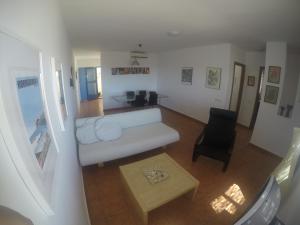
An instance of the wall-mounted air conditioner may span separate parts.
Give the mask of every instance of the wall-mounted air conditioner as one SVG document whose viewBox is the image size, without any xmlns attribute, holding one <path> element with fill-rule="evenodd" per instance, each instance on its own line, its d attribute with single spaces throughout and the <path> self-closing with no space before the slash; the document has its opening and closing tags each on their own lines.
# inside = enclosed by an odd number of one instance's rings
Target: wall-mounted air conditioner
<svg viewBox="0 0 300 225">
<path fill-rule="evenodd" d="M 142 58 L 148 58 L 148 56 L 146 52 L 142 51 L 131 51 L 130 54 L 131 58 L 141 59 Z"/>
</svg>

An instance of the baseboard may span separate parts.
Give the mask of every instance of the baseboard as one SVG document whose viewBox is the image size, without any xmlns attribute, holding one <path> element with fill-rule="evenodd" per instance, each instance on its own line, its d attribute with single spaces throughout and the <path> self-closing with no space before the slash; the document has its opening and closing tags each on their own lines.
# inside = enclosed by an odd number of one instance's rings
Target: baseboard
<svg viewBox="0 0 300 225">
<path fill-rule="evenodd" d="M 89 216 L 89 212 L 88 210 L 86 198 L 85 191 L 84 183 L 83 178 L 82 171 L 81 174 L 82 192 L 83 196 L 82 197 L 84 202 L 83 202 L 86 213 L 86 216 L 88 221 L 88 225 L 91 225 L 91 221 Z"/>
<path fill-rule="evenodd" d="M 247 129 L 251 129 L 245 125 L 238 122 L 237 121 L 237 125 L 238 125 Z"/>
<path fill-rule="evenodd" d="M 254 147 L 259 151 L 260 151 L 265 154 L 269 155 L 275 158 L 282 159 L 284 158 L 282 157 L 277 155 L 265 149 L 250 142 L 248 144 Z"/>
<path fill-rule="evenodd" d="M 208 124 L 198 119 L 184 113 L 179 111 L 172 108 L 161 105 L 158 106 L 165 109 L 166 109 L 178 114 L 187 118 L 196 122 L 200 123 L 204 125 Z"/>
</svg>

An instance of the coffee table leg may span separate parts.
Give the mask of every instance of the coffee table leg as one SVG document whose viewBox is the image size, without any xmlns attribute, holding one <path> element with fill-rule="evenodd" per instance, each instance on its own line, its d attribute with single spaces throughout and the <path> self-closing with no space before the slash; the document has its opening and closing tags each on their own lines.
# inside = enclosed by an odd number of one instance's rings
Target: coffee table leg
<svg viewBox="0 0 300 225">
<path fill-rule="evenodd" d="M 187 197 L 191 198 L 193 201 L 197 193 L 198 188 L 198 184 L 196 187 L 189 192 Z"/>
<path fill-rule="evenodd" d="M 147 212 L 143 212 L 143 215 L 140 216 L 142 216 L 143 224 L 146 225 L 148 224 L 148 213 Z"/>
<path fill-rule="evenodd" d="M 198 190 L 198 186 L 196 186 L 193 191 L 192 198 L 192 200 L 194 200 Z"/>
</svg>

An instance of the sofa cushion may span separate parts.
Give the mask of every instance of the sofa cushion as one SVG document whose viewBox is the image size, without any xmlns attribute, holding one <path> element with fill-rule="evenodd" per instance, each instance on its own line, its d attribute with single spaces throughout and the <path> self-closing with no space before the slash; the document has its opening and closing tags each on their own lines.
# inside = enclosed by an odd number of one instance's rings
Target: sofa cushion
<svg viewBox="0 0 300 225">
<path fill-rule="evenodd" d="M 95 124 L 95 132 L 98 139 L 102 141 L 109 141 L 117 139 L 121 137 L 122 133 L 122 129 L 118 123 L 116 122 L 111 121 L 109 122 L 105 121 L 97 120 Z"/>
<path fill-rule="evenodd" d="M 98 119 L 106 121 L 111 121 L 118 122 L 122 128 L 126 128 L 145 125 L 147 124 L 161 122 L 162 118 L 161 117 L 161 113 L 160 109 L 156 108 L 152 108 L 150 109 L 138 110 L 122 113 L 120 113 L 108 115 L 97 117 L 82 118 L 76 119 L 76 127 L 78 128 L 84 125 L 85 124 L 89 124 L 93 123 Z"/>
<path fill-rule="evenodd" d="M 170 127 L 160 122 L 156 123 L 153 123 L 141 126 L 127 128 L 122 130 L 122 135 L 119 139 L 108 142 L 99 142 L 88 145 L 79 145 L 79 154 L 80 162 L 82 166 L 95 164 L 97 163 L 104 162 L 124 157 L 131 155 L 136 154 L 163 146 L 174 142 L 179 140 L 179 135 L 177 131 Z"/>
<path fill-rule="evenodd" d="M 94 123 L 90 124 L 85 124 L 85 125 L 78 128 L 77 128 L 76 132 L 76 136 L 79 143 L 82 144 L 89 144 L 94 143 L 99 141 L 97 137 L 96 136 L 94 128 Z"/>
</svg>

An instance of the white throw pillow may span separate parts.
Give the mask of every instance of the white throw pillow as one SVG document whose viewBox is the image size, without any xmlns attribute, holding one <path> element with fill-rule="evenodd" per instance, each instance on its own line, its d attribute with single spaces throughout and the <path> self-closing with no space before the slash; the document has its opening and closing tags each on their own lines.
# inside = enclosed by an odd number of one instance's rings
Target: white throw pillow
<svg viewBox="0 0 300 225">
<path fill-rule="evenodd" d="M 120 125 L 116 122 L 110 121 L 97 120 L 95 126 L 95 133 L 99 140 L 104 141 L 109 141 L 117 139 L 121 137 L 122 133 L 122 129 Z"/>
<path fill-rule="evenodd" d="M 91 144 L 99 141 L 95 133 L 94 125 L 93 123 L 91 124 L 87 124 L 79 128 L 77 128 L 76 135 L 78 141 L 82 144 Z"/>
</svg>

